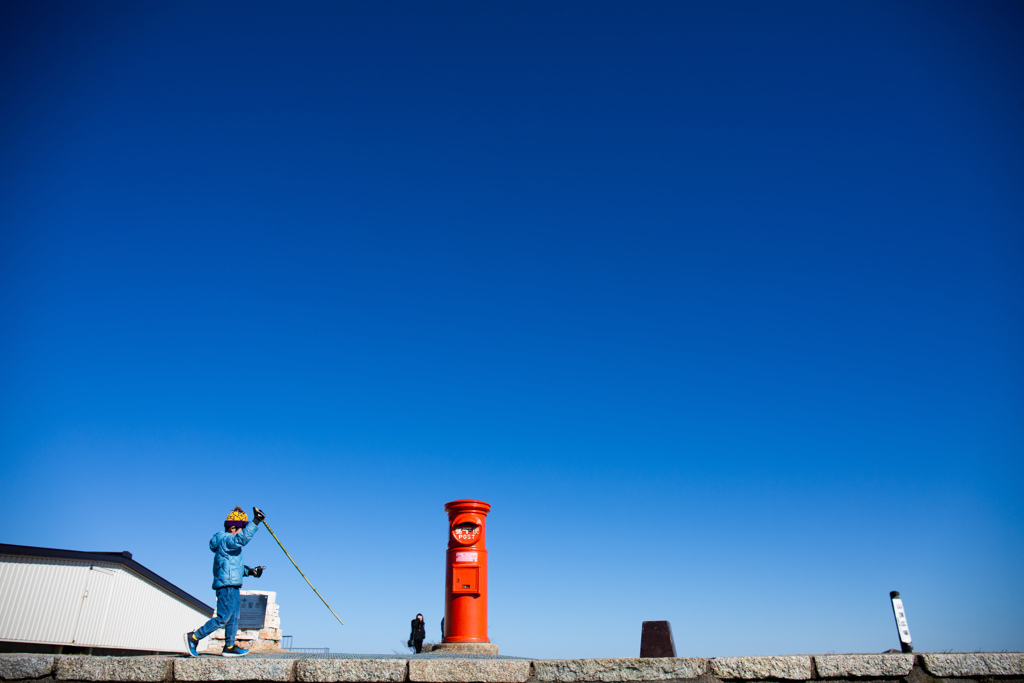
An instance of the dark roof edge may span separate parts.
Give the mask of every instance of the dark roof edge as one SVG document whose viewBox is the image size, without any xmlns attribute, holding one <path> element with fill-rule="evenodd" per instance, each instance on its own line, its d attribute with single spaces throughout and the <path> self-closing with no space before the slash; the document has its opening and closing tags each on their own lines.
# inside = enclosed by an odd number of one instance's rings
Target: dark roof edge
<svg viewBox="0 0 1024 683">
<path fill-rule="evenodd" d="M 212 616 L 214 612 L 212 608 L 132 559 L 132 555 L 129 551 L 115 552 L 89 552 L 15 545 L 0 543 L 0 555 L 8 555 L 76 560 L 90 562 L 104 562 L 120 564 L 170 593 L 208 616 Z"/>
</svg>

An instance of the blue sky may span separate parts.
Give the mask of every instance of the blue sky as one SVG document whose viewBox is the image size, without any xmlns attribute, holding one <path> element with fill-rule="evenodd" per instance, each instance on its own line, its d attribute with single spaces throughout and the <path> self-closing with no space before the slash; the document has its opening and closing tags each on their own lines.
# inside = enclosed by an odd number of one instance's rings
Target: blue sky
<svg viewBox="0 0 1024 683">
<path fill-rule="evenodd" d="M 208 539 L 234 505 L 264 507 L 272 527 L 346 625 L 338 625 L 264 531 L 246 549 L 247 560 L 270 568 L 252 587 L 278 591 L 284 628 L 296 645 L 370 654 L 402 650 L 410 618 L 423 611 L 434 639 L 442 613 L 447 500 L 472 497 L 490 502 L 490 638 L 507 654 L 535 657 L 636 656 L 642 620 L 669 619 L 681 657 L 879 651 L 898 646 L 887 593 L 901 590 L 918 651 L 1024 650 L 1024 503 L 1024 315 L 1024 10 L 1014 2 L 546 3 L 7 3 L 0 7 L 0 433 L 2 542 L 81 550 L 129 550 L 144 565 L 212 605 Z"/>
</svg>

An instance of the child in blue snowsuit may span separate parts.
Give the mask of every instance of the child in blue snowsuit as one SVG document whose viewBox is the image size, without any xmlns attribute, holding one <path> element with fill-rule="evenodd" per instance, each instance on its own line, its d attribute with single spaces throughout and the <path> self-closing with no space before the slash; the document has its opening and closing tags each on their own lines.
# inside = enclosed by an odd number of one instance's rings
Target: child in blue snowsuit
<svg viewBox="0 0 1024 683">
<path fill-rule="evenodd" d="M 231 657 L 242 656 L 248 653 L 248 649 L 240 648 L 235 644 L 240 607 L 240 592 L 243 577 L 251 575 L 259 578 L 264 567 L 249 568 L 242 563 L 242 548 L 254 537 L 258 525 L 266 516 L 254 506 L 253 524 L 249 527 L 247 516 L 240 507 L 235 507 L 224 522 L 225 531 L 216 533 L 210 540 L 210 548 L 214 555 L 213 571 L 214 581 L 212 586 L 217 594 L 216 615 L 198 629 L 184 636 L 189 655 L 193 657 L 198 656 L 197 649 L 199 642 L 219 628 L 225 628 L 225 646 L 221 656 Z"/>
</svg>

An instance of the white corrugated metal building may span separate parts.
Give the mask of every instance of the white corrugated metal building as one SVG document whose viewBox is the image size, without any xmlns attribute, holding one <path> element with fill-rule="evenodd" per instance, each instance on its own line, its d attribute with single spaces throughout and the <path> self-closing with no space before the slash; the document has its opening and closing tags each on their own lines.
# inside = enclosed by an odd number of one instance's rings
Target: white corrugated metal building
<svg viewBox="0 0 1024 683">
<path fill-rule="evenodd" d="M 213 609 L 133 560 L 130 552 L 85 552 L 0 544 L 0 651 L 79 652 L 115 654 L 184 652 L 182 634 L 195 629 L 212 616 Z"/>
</svg>

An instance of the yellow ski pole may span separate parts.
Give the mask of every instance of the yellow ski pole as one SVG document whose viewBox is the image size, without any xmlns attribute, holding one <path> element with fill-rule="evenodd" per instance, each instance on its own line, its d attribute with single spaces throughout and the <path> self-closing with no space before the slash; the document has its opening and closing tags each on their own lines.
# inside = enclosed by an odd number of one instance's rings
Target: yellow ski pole
<svg viewBox="0 0 1024 683">
<path fill-rule="evenodd" d="M 263 522 L 264 525 L 284 552 L 288 558 L 317 595 L 324 603 L 339 622 L 340 624 L 344 625 L 344 623 L 336 614 L 320 593 L 316 589 L 302 571 L 294 560 L 290 555 L 276 535 L 264 519 Z"/>
</svg>

